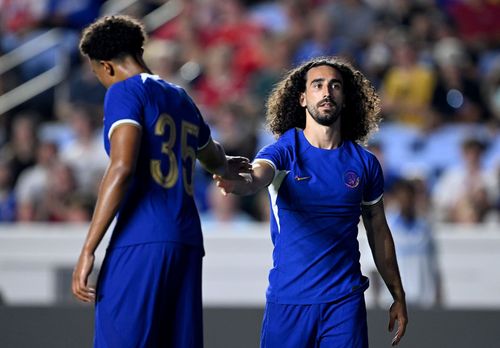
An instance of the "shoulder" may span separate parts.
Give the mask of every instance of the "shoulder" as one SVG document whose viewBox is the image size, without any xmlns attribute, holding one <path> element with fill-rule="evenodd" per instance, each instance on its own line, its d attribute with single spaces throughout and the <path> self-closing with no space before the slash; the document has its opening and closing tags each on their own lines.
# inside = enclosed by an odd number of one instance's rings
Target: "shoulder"
<svg viewBox="0 0 500 348">
<path fill-rule="evenodd" d="M 355 161 L 362 163 L 364 167 L 369 168 L 375 169 L 380 167 L 380 163 L 376 155 L 363 146 L 358 143 L 350 141 L 346 141 L 346 148 L 348 149 L 350 157 Z"/>
<path fill-rule="evenodd" d="M 358 153 L 359 153 L 360 156 L 369 160 L 377 160 L 377 159 L 374 153 L 373 153 L 364 146 L 356 142 L 351 141 L 347 141 L 349 147 Z"/>
<path fill-rule="evenodd" d="M 287 131 L 280 136 L 273 145 L 277 146 L 278 147 L 287 148 L 294 147 L 297 142 L 298 138 L 298 132 L 301 131 L 295 128 L 292 128 Z"/>
<path fill-rule="evenodd" d="M 296 128 L 291 128 L 281 135 L 278 139 L 280 141 L 288 141 L 291 139 L 295 139 L 295 138 L 298 134 L 299 130 Z"/>
<path fill-rule="evenodd" d="M 109 87 L 106 95 L 107 97 L 112 96 L 128 95 L 127 96 L 142 94 L 145 88 L 141 80 L 140 75 L 137 75 L 121 81 L 115 83 Z"/>
</svg>

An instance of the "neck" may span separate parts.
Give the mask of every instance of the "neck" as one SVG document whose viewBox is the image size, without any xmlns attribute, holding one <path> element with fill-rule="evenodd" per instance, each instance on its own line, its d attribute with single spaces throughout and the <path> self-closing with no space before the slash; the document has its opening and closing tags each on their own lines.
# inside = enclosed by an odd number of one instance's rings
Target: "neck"
<svg viewBox="0 0 500 348">
<path fill-rule="evenodd" d="M 119 64 L 116 64 L 115 67 L 117 78 L 119 80 L 123 80 L 142 73 L 151 73 L 147 66 L 140 61 L 139 62 L 131 57 L 129 57 Z"/>
<path fill-rule="evenodd" d="M 341 144 L 342 140 L 340 129 L 340 117 L 332 126 L 324 126 L 319 124 L 310 117 L 306 117 L 306 126 L 304 130 L 304 135 L 310 144 L 315 147 L 322 149 L 334 149 L 338 148 Z"/>
</svg>

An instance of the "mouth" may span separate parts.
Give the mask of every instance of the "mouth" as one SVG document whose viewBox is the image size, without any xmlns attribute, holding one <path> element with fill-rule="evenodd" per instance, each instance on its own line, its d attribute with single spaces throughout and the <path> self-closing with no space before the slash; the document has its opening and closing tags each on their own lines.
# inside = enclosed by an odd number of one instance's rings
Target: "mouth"
<svg viewBox="0 0 500 348">
<path fill-rule="evenodd" d="M 332 101 L 326 101 L 328 102 L 323 102 L 318 105 L 319 107 L 330 108 L 335 107 L 336 105 L 336 103 Z"/>
</svg>

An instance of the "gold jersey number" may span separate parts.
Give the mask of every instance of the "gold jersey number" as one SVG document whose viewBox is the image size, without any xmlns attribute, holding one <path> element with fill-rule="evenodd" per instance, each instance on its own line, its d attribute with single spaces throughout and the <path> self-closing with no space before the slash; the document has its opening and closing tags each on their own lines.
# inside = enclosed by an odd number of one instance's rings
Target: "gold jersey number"
<svg viewBox="0 0 500 348">
<path fill-rule="evenodd" d="M 173 118 L 167 114 L 162 114 L 159 118 L 155 125 L 155 135 L 167 139 L 162 144 L 162 153 L 167 157 L 164 159 L 169 161 L 169 169 L 167 173 L 164 173 L 161 168 L 161 160 L 151 160 L 150 168 L 153 179 L 161 186 L 168 189 L 175 185 L 179 177 L 177 157 L 173 149 L 176 142 L 177 132 Z M 182 167 L 182 173 L 183 187 L 188 195 L 193 195 L 193 185 L 192 181 L 196 157 L 196 152 L 194 148 L 188 145 L 188 136 L 198 138 L 199 127 L 189 122 L 182 121 L 181 128 L 181 145 Z M 189 159 L 190 161 L 189 168 L 186 168 Z"/>
</svg>

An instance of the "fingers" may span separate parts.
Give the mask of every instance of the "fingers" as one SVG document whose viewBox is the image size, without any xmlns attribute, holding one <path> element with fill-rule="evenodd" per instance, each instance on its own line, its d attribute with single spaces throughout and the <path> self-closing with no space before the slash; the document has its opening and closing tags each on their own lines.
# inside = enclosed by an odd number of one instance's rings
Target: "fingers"
<svg viewBox="0 0 500 348">
<path fill-rule="evenodd" d="M 399 334 L 399 329 L 396 333 L 396 334 L 391 343 L 392 346 L 396 346 L 400 341 L 401 340 L 401 336 Z"/>
<path fill-rule="evenodd" d="M 403 318 L 399 318 L 397 319 L 398 323 L 398 328 L 394 337 L 391 342 L 392 346 L 397 346 L 404 335 L 406 330 L 407 321 Z M 389 331 L 392 331 L 394 327 L 395 321 L 395 320 L 391 315 L 391 319 L 389 325 Z"/>
<path fill-rule="evenodd" d="M 80 256 L 77 264 L 73 273 L 72 282 L 72 291 L 75 297 L 79 300 L 83 302 L 91 302 L 95 300 L 95 289 L 88 286 L 88 277 L 92 271 L 94 260 L 94 255 L 81 252 L 83 253 Z"/>
<path fill-rule="evenodd" d="M 72 284 L 72 291 L 74 296 L 79 300 L 83 302 L 89 303 L 95 301 L 95 289 L 87 286 L 85 280 L 83 279 L 78 279 L 78 277 L 74 277 Z"/>
<path fill-rule="evenodd" d="M 393 331 L 395 322 L 395 319 L 391 314 L 388 327 L 388 331 L 391 332 Z"/>
<path fill-rule="evenodd" d="M 216 182 L 216 186 L 220 188 L 221 192 L 224 196 L 227 196 L 228 193 L 227 192 L 223 186 L 222 180 L 223 180 L 221 176 L 219 175 L 214 174 L 213 177 L 213 178 Z"/>
<path fill-rule="evenodd" d="M 231 170 L 237 172 L 242 173 L 251 173 L 252 171 L 252 165 L 249 160 L 248 158 L 239 156 L 227 156 L 227 159 L 229 166 L 233 169 Z"/>
</svg>

